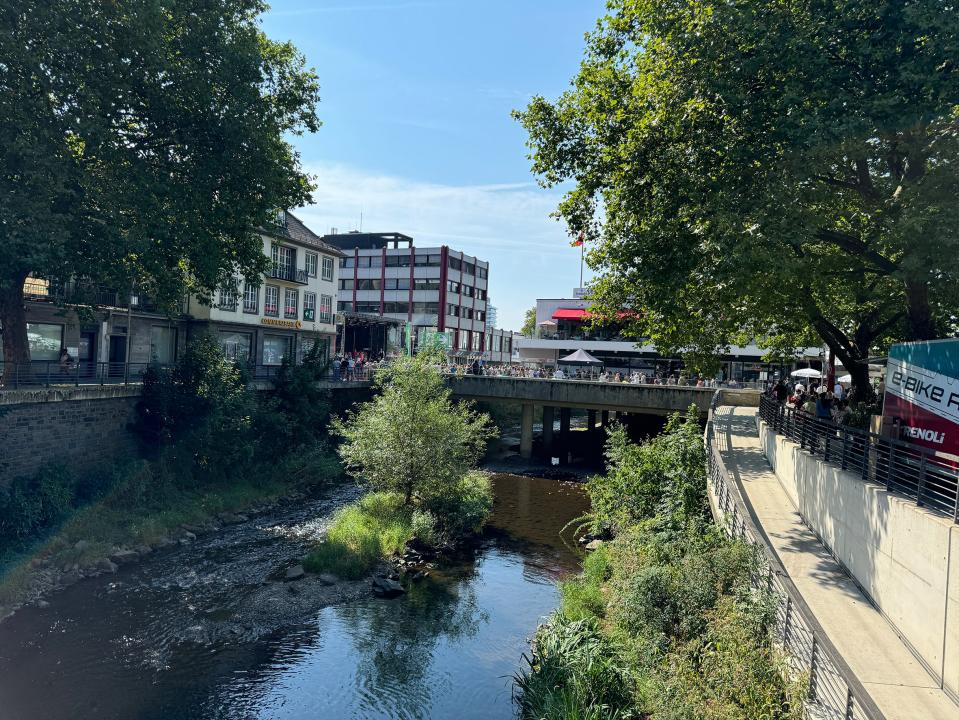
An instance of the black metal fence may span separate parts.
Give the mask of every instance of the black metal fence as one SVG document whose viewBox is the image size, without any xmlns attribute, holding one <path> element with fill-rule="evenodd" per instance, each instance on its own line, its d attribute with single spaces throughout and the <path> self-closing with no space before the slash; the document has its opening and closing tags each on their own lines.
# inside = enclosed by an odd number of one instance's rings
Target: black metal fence
<svg viewBox="0 0 959 720">
<path fill-rule="evenodd" d="M 105 385 L 120 385 L 141 383 L 148 368 L 153 367 L 162 369 L 172 366 L 158 363 L 80 362 L 61 363 L 57 361 L 37 361 L 19 364 L 6 364 L 0 360 L 0 389 L 10 390 L 43 387 Z M 336 382 L 359 381 L 370 381 L 379 366 L 367 364 L 360 367 L 342 369 L 336 363 L 325 372 L 325 379 Z M 281 369 L 280 365 L 251 365 L 246 368 L 250 379 L 254 381 L 268 381 L 276 378 Z"/>
<path fill-rule="evenodd" d="M 713 415 L 711 409 L 706 431 L 708 474 L 715 501 L 731 535 L 758 547 L 763 561 L 753 578 L 753 587 L 769 590 L 777 601 L 776 619 L 771 631 L 774 643 L 784 654 L 789 672 L 794 679 L 808 679 L 808 687 L 805 703 L 806 716 L 818 720 L 884 720 L 884 716 L 833 645 L 783 567 L 743 501 L 736 482 L 732 479 L 714 442 Z"/>
<path fill-rule="evenodd" d="M 878 484 L 893 492 L 915 500 L 918 505 L 949 515 L 955 522 L 959 522 L 959 464 L 938 455 L 933 451 L 917 445 L 827 420 L 779 403 L 773 398 L 762 396 L 760 403 L 760 417 L 776 432 L 798 443 L 802 448 L 829 463 L 856 474 L 864 481 Z"/>
</svg>

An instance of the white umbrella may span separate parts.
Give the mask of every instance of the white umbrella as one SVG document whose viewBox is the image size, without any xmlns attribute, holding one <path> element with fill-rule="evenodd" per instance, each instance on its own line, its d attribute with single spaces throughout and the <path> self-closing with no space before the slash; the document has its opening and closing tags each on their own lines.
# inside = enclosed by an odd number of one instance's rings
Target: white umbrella
<svg viewBox="0 0 959 720">
<path fill-rule="evenodd" d="M 852 377 L 850 374 L 846 374 L 837 378 L 837 382 L 844 384 L 847 383 L 851 383 L 852 379 Z"/>
<path fill-rule="evenodd" d="M 603 362 L 581 349 L 578 349 L 573 353 L 558 360 L 557 362 L 568 364 L 601 365 Z"/>
<path fill-rule="evenodd" d="M 822 374 L 818 371 L 814 369 L 810 368 L 801 368 L 803 369 L 796 370 L 791 373 L 791 377 L 812 378 L 821 378 Z"/>
<path fill-rule="evenodd" d="M 540 326 L 557 326 L 557 322 L 550 320 L 546 320 L 537 324 Z"/>
</svg>

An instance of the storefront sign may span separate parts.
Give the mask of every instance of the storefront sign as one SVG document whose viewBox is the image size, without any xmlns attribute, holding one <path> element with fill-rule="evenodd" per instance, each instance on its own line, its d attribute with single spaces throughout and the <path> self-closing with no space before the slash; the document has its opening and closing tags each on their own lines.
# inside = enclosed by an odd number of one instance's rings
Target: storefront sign
<svg viewBox="0 0 959 720">
<path fill-rule="evenodd" d="M 301 321 L 286 320 L 274 318 L 261 318 L 261 324 L 276 327 L 295 329 L 300 329 L 302 325 Z"/>
<path fill-rule="evenodd" d="M 893 345 L 890 351 L 887 367 L 883 409 L 884 425 L 898 426 L 901 439 L 941 452 L 959 455 L 959 340 L 942 340 L 927 342 L 904 343 Z"/>
</svg>

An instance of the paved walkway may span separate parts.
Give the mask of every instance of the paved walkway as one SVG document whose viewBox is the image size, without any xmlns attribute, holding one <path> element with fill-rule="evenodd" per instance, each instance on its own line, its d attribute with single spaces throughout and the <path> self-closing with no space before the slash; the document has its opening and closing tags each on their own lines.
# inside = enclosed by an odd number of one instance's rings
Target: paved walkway
<svg viewBox="0 0 959 720">
<path fill-rule="evenodd" d="M 761 451 L 756 422 L 757 408 L 723 406 L 715 412 L 715 440 L 728 470 L 737 479 L 785 569 L 832 642 L 888 720 L 959 720 L 959 707 L 948 697 L 900 639 L 892 627 L 869 602 L 802 520 Z"/>
</svg>

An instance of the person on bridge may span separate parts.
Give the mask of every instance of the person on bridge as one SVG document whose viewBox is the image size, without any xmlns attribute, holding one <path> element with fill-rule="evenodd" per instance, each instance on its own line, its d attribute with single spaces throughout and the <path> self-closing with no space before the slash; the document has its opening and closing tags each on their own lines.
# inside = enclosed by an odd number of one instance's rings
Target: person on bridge
<svg viewBox="0 0 959 720">
<path fill-rule="evenodd" d="M 780 405 L 785 404 L 789 394 L 786 386 L 781 377 L 774 387 L 774 394 L 777 401 Z"/>
</svg>

